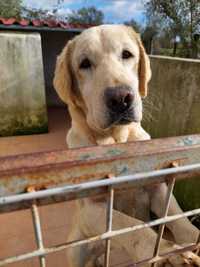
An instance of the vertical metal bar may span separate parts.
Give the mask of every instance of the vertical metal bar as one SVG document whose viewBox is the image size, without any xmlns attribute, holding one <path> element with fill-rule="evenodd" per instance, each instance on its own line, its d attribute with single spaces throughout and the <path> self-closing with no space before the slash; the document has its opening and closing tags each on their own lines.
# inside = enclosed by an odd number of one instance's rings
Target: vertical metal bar
<svg viewBox="0 0 200 267">
<path fill-rule="evenodd" d="M 109 196 L 107 212 L 107 232 L 113 231 L 112 230 L 112 220 L 113 210 L 114 194 L 114 190 L 111 185 L 111 187 L 109 187 Z M 106 247 L 104 263 L 104 267 L 109 267 L 110 256 L 111 240 L 112 239 L 106 239 Z"/>
<path fill-rule="evenodd" d="M 200 232 L 197 240 L 197 246 L 200 242 Z M 198 256 L 200 252 L 200 248 L 198 248 L 196 252 L 196 253 Z"/>
<path fill-rule="evenodd" d="M 36 204 L 36 201 L 34 201 L 32 205 L 32 211 L 34 227 L 36 239 L 37 245 L 40 251 L 41 249 L 41 252 L 44 248 L 42 237 L 42 235 L 40 219 L 38 208 Z M 42 267 L 46 267 L 46 261 L 45 256 L 41 256 L 39 257 L 40 261 L 40 266 Z"/>
<path fill-rule="evenodd" d="M 175 178 L 174 178 L 169 182 L 168 187 L 168 189 L 165 202 L 165 206 L 163 212 L 163 216 L 161 217 L 166 217 L 168 213 L 170 202 L 173 190 L 175 183 Z M 158 234 L 155 247 L 153 256 L 156 257 L 160 254 L 159 253 L 161 241 L 163 234 L 165 226 L 165 223 L 164 223 L 160 225 L 159 228 Z M 156 266 L 156 262 L 152 264 L 152 267 L 154 267 Z"/>
</svg>

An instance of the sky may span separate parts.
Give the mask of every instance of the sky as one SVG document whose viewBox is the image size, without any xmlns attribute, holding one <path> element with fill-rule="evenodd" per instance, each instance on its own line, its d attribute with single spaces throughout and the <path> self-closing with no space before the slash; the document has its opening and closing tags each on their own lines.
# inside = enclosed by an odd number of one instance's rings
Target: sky
<svg viewBox="0 0 200 267">
<path fill-rule="evenodd" d="M 133 19 L 142 25 L 145 24 L 144 3 L 148 0 L 39 0 L 41 1 L 35 0 L 23 0 L 24 4 L 29 7 L 47 9 L 51 11 L 60 1 L 58 14 L 61 16 L 69 13 L 82 7 L 94 6 L 100 10 L 103 11 L 106 24 L 107 23 L 121 23 Z"/>
</svg>

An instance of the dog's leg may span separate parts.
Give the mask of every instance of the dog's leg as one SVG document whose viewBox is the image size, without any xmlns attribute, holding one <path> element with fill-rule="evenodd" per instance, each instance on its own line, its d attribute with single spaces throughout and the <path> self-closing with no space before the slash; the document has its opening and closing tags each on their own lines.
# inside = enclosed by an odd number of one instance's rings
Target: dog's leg
<svg viewBox="0 0 200 267">
<path fill-rule="evenodd" d="M 173 235 L 176 242 L 180 244 L 187 243 L 191 243 L 196 242 L 199 234 L 199 230 L 194 226 L 192 224 L 189 220 L 188 218 L 184 218 L 165 224 L 169 228 Z M 151 204 L 151 210 L 159 217 L 163 216 L 163 211 L 165 203 L 165 201 L 167 193 L 167 185 L 164 183 L 157 185 L 152 185 L 149 190 L 150 194 Z M 172 215 L 179 214 L 183 212 L 179 206 L 174 196 L 172 195 L 170 204 L 169 209 L 168 215 Z"/>
<path fill-rule="evenodd" d="M 66 229 L 67 235 L 66 234 L 67 242 L 68 243 L 78 240 L 84 239 L 84 235 L 81 231 L 81 222 L 79 219 L 79 208 L 78 201 L 74 200 L 76 201 L 72 201 L 69 207 L 70 209 L 69 213 L 70 217 L 68 219 L 68 228 Z M 86 267 L 82 263 L 84 260 L 84 256 L 83 252 L 86 250 L 83 247 L 79 246 L 75 247 L 74 247 L 66 249 L 66 267 Z"/>
<path fill-rule="evenodd" d="M 196 242 L 199 234 L 199 230 L 194 226 L 191 223 L 188 218 L 184 218 L 167 224 L 168 229 L 169 228 L 173 235 L 176 242 L 180 244 L 187 243 L 191 243 Z M 159 185 L 152 185 L 149 190 L 150 194 L 151 204 L 151 210 L 159 217 L 163 216 L 163 211 L 165 203 L 165 201 L 167 193 L 167 184 L 163 183 Z M 146 140 L 150 139 L 150 137 L 144 130 L 140 125 L 132 124 L 130 128 L 129 138 L 128 141 L 141 140 Z M 182 213 L 182 211 L 177 202 L 174 196 L 172 194 L 168 215 L 173 215 Z"/>
<path fill-rule="evenodd" d="M 133 233 L 119 236 L 112 239 L 111 243 L 112 245 L 112 249 L 119 248 L 123 248 L 127 251 L 131 258 L 135 261 L 141 260 L 147 257 L 151 257 L 153 253 L 153 245 L 156 240 L 156 234 L 150 229 L 146 229 L 143 231 L 137 231 Z M 82 230 L 86 236 L 94 236 L 106 232 L 106 210 L 107 208 L 105 203 L 96 203 L 89 201 L 81 201 L 79 216 L 80 215 Z M 119 229 L 130 226 L 138 225 L 142 222 L 117 211 L 113 209 L 113 229 Z"/>
<path fill-rule="evenodd" d="M 80 147 L 91 146 L 95 145 L 95 144 L 90 136 L 84 133 L 86 132 L 82 131 L 79 131 L 75 129 L 77 128 L 71 128 L 68 132 L 66 139 L 67 143 L 69 148 L 75 148 Z"/>
<path fill-rule="evenodd" d="M 128 142 L 135 141 L 149 140 L 150 139 L 150 135 L 143 129 L 140 123 L 136 123 L 134 122 L 130 124 L 129 129 Z"/>
<path fill-rule="evenodd" d="M 68 267 L 85 267 L 85 254 L 84 256 L 85 251 L 87 248 L 80 246 L 76 246 L 78 247 L 68 248 L 66 251 L 67 264 L 65 265 Z M 68 237 L 68 242 L 77 240 L 84 239 L 84 235 L 81 233 L 80 228 L 79 222 L 77 220 L 77 223 L 70 232 L 70 234 Z"/>
<path fill-rule="evenodd" d="M 66 249 L 66 266 L 69 267 L 95 267 L 96 257 L 97 257 L 103 254 L 104 248 L 97 243 L 96 242 L 91 244 L 87 244 Z M 68 230 L 69 234 L 67 236 L 67 241 L 68 243 L 76 241 L 83 240 L 87 237 L 90 237 L 85 235 L 83 230 L 84 226 L 84 224 L 80 214 L 79 203 L 80 205 L 79 200 L 75 200 L 77 201 L 73 201 L 71 208 L 73 209 L 72 216 L 69 220 L 70 222 L 67 230 Z"/>
<path fill-rule="evenodd" d="M 157 238 L 157 234 L 150 228 L 144 228 L 144 229 L 133 232 L 127 234 L 123 234 L 119 236 L 112 238 L 111 245 L 112 249 L 118 248 L 122 248 L 126 250 L 130 257 L 134 262 L 140 261 L 152 257 L 155 243 Z M 106 203 L 96 203 L 89 201 L 84 201 L 80 206 L 80 210 L 79 214 L 81 222 L 82 230 L 87 237 L 94 236 L 105 232 L 106 228 Z M 134 218 L 128 216 L 118 211 L 113 210 L 113 230 L 119 229 L 140 224 L 142 224 L 142 222 Z M 166 253 L 174 249 L 173 243 L 162 239 L 161 246 L 161 253 Z M 181 264 L 184 264 L 185 257 L 188 258 L 186 254 L 180 256 L 170 257 L 170 263 L 174 266 L 178 266 L 176 262 L 181 262 Z"/>
</svg>

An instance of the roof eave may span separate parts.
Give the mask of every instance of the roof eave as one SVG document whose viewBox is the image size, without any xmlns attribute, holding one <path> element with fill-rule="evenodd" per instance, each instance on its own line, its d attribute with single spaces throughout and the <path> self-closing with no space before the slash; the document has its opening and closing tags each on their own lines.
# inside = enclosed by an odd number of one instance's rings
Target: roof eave
<svg viewBox="0 0 200 267">
<path fill-rule="evenodd" d="M 85 29 L 83 28 L 70 28 L 52 27 L 43 26 L 41 27 L 32 26 L 28 26 L 12 25 L 8 25 L 0 24 L 0 30 L 5 30 L 24 31 L 29 31 L 40 32 L 44 31 L 57 32 L 62 32 L 79 33 L 81 32 Z"/>
</svg>

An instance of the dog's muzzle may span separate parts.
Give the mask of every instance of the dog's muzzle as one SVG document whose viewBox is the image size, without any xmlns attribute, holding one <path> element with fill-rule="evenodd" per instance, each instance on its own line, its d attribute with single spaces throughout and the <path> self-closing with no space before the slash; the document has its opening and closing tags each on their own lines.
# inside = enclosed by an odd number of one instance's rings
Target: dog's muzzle
<svg viewBox="0 0 200 267">
<path fill-rule="evenodd" d="M 104 95 L 106 106 L 109 114 L 108 114 L 110 122 L 110 125 L 114 123 L 120 125 L 127 124 L 129 123 L 137 120 L 135 116 L 134 107 L 134 103 L 135 97 L 130 87 L 126 86 L 120 86 L 116 87 L 109 87 L 105 89 Z"/>
</svg>

